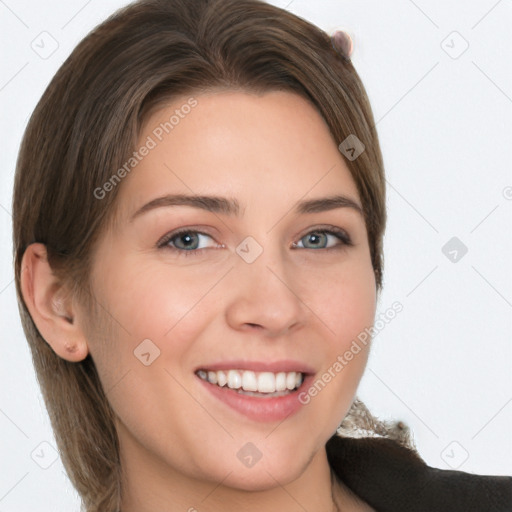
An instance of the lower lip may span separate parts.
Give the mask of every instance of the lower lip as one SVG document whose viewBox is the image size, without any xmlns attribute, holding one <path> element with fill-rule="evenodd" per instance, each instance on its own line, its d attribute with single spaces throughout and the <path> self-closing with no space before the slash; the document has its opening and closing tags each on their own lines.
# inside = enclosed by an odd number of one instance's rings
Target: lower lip
<svg viewBox="0 0 512 512">
<path fill-rule="evenodd" d="M 226 386 L 222 387 L 217 386 L 197 377 L 210 393 L 233 409 L 244 415 L 250 419 L 256 421 L 264 422 L 281 421 L 297 413 L 303 405 L 298 398 L 300 393 L 309 388 L 314 376 L 312 375 L 307 375 L 299 388 L 286 395 L 278 397 L 257 397 L 240 394 L 235 390 L 230 389 Z"/>
</svg>

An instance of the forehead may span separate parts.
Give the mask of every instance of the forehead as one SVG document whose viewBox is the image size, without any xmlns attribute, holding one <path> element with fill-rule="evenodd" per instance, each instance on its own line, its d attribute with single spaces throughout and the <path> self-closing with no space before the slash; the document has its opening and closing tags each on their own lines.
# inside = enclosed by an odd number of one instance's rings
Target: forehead
<svg viewBox="0 0 512 512">
<path fill-rule="evenodd" d="M 145 118 L 136 149 L 136 163 L 123 181 L 119 199 L 127 215 L 143 202 L 161 193 L 208 194 L 236 196 L 243 207 L 247 202 L 266 201 L 293 202 L 303 197 L 339 192 L 358 198 L 357 189 L 346 164 L 323 118 L 311 103 L 299 95 L 291 92 L 275 91 L 260 95 L 237 91 L 222 91 L 192 96 L 184 96 L 161 105 Z"/>
</svg>

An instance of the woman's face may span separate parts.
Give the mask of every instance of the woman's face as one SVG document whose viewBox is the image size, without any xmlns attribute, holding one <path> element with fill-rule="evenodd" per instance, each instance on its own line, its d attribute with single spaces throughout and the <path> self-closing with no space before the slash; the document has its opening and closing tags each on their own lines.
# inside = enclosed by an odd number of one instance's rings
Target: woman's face
<svg viewBox="0 0 512 512">
<path fill-rule="evenodd" d="M 196 96 L 197 105 L 184 98 L 158 110 L 145 122 L 137 150 L 137 162 L 119 185 L 119 219 L 116 229 L 103 237 L 95 255 L 92 278 L 94 293 L 104 318 L 93 326 L 87 326 L 89 348 L 115 414 L 123 463 L 162 480 L 173 473 L 252 491 L 296 480 L 314 460 L 325 457 L 324 446 L 347 412 L 367 362 L 368 350 L 364 345 L 349 361 L 344 355 L 360 332 L 373 324 L 376 301 L 375 281 L 360 199 L 343 157 L 319 113 L 305 99 L 288 92 L 272 92 L 261 96 L 227 91 Z M 268 398 L 273 389 L 301 382 L 293 372 L 307 374 L 299 389 Z M 223 374 L 229 385 L 261 390 L 255 397 L 222 386 Z M 336 196 L 348 201 L 321 201 Z"/>
</svg>

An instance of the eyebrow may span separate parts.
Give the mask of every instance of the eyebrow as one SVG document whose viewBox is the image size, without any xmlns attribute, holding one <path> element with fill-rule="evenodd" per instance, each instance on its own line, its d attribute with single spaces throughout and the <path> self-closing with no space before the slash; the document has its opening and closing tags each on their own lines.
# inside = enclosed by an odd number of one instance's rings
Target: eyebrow
<svg viewBox="0 0 512 512">
<path fill-rule="evenodd" d="M 129 222 L 133 222 L 136 218 L 156 208 L 178 206 L 189 206 L 205 210 L 210 212 L 238 216 L 240 215 L 240 206 L 237 200 L 218 196 L 194 195 L 175 194 L 173 195 L 167 195 L 156 198 L 145 204 L 140 208 L 130 217 Z M 349 208 L 354 210 L 364 217 L 363 210 L 357 201 L 347 196 L 338 194 L 331 196 L 302 201 L 297 203 L 294 210 L 298 214 L 318 213 L 339 208 Z"/>
</svg>

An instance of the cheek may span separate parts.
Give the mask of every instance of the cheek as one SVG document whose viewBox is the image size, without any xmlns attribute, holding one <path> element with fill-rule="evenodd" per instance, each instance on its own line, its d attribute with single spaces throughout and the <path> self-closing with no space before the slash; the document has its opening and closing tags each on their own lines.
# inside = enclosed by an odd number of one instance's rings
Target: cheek
<svg viewBox="0 0 512 512">
<path fill-rule="evenodd" d="M 189 351 L 193 349 L 193 342 L 207 326 L 215 313 L 211 301 L 202 300 L 218 279 L 215 272 L 198 274 L 193 268 L 177 269 L 157 262 L 143 263 L 142 259 L 128 258 L 114 262 L 106 258 L 102 261 L 109 272 L 104 273 L 100 282 L 97 278 L 94 282 L 97 303 L 105 306 L 99 308 L 99 318 L 95 319 L 96 328 L 88 336 L 91 352 L 105 389 L 111 389 L 122 381 L 138 381 L 137 389 L 159 385 L 155 374 L 169 367 L 181 367 Z"/>
<path fill-rule="evenodd" d="M 323 365 L 315 379 L 301 397 L 302 403 L 314 410 L 314 416 L 322 418 L 325 432 L 332 433 L 337 428 L 349 409 L 356 392 L 367 362 L 370 348 L 370 337 L 367 329 L 374 323 L 376 300 L 376 294 L 374 274 L 371 266 L 362 264 L 351 266 L 351 272 L 340 272 L 337 276 L 330 279 L 328 285 L 321 290 L 317 287 L 315 292 L 311 292 L 309 305 L 327 328 L 322 329 L 326 334 L 322 348 L 324 352 Z"/>
<path fill-rule="evenodd" d="M 193 267 L 185 268 L 165 264 L 160 261 L 143 262 L 144 257 L 127 258 L 116 264 L 110 262 L 110 269 L 112 269 L 100 284 L 101 294 L 112 309 L 112 315 L 124 329 L 122 336 L 129 334 L 132 344 L 140 338 L 139 342 L 146 338 L 159 340 L 165 345 L 168 341 L 171 333 L 179 327 L 181 320 L 189 314 L 218 279 L 216 273 L 207 268 L 202 272 Z"/>
<path fill-rule="evenodd" d="M 354 252 L 350 259 L 328 269 L 309 269 L 303 272 L 301 280 L 303 284 L 302 292 L 304 301 L 314 313 L 317 318 L 324 326 L 331 349 L 344 350 L 346 346 L 362 332 L 373 324 L 376 305 L 376 287 L 375 276 L 368 253 Z"/>
<path fill-rule="evenodd" d="M 373 275 L 373 271 L 370 273 L 366 272 L 359 274 L 355 273 L 340 283 L 333 283 L 333 289 L 329 304 L 330 304 L 329 313 L 331 323 L 336 334 L 338 345 L 342 348 L 348 343 L 355 339 L 369 327 L 373 324 L 375 315 L 376 301 L 376 296 L 375 281 Z"/>
</svg>

